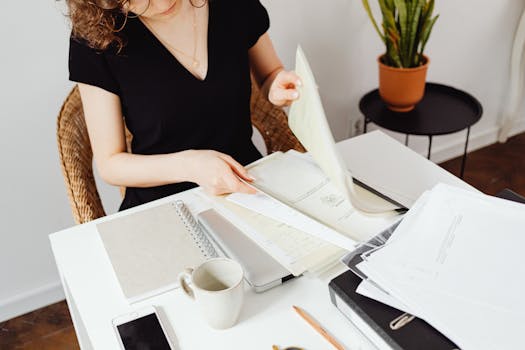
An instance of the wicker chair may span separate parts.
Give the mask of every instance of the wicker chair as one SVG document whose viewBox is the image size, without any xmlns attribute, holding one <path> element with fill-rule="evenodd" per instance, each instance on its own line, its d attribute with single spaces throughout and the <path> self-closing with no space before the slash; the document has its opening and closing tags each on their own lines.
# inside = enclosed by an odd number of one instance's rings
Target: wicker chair
<svg viewBox="0 0 525 350">
<path fill-rule="evenodd" d="M 57 122 L 57 139 L 62 171 L 66 185 L 69 199 L 75 221 L 78 225 L 106 215 L 95 183 L 92 166 L 93 156 L 87 131 L 78 87 L 76 85 L 66 99 L 59 114 Z M 254 84 L 251 100 L 252 122 L 262 135 L 269 153 L 294 149 L 304 152 L 304 148 L 292 133 L 287 124 L 287 117 L 283 110 L 275 107 L 264 98 Z M 129 146 L 130 135 L 127 136 Z"/>
</svg>

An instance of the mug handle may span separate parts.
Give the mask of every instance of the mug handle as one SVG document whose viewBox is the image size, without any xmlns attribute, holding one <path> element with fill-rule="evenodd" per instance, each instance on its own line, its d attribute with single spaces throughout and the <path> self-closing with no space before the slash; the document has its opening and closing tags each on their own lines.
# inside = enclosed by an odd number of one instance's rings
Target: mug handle
<svg viewBox="0 0 525 350">
<path fill-rule="evenodd" d="M 179 283 L 184 293 L 189 297 L 195 301 L 195 297 L 193 289 L 190 286 L 188 281 L 190 281 L 193 270 L 192 268 L 186 268 L 183 272 L 179 274 Z"/>
</svg>

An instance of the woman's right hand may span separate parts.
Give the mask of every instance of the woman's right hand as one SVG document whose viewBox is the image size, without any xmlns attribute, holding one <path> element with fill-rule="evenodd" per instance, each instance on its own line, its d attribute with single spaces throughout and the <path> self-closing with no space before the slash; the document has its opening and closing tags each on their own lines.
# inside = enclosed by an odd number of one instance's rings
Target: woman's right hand
<svg viewBox="0 0 525 350">
<path fill-rule="evenodd" d="M 236 192 L 251 194 L 255 194 L 256 190 L 241 181 L 241 179 L 250 182 L 254 180 L 244 167 L 230 156 L 226 154 L 211 150 L 189 150 L 183 151 L 184 163 L 186 166 L 185 172 L 187 175 L 186 180 L 196 183 L 204 189 L 208 193 L 214 195 L 226 194 Z"/>
</svg>

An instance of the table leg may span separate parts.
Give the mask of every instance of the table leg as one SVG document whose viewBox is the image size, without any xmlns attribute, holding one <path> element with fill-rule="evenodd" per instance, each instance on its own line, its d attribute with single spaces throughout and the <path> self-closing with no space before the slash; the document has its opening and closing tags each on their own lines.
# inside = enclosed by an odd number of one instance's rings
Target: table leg
<svg viewBox="0 0 525 350">
<path fill-rule="evenodd" d="M 461 169 L 460 174 L 460 178 L 463 178 L 464 174 L 465 164 L 466 166 L 467 152 L 468 144 L 470 131 L 470 127 L 468 127 L 467 130 L 466 143 L 465 141 L 464 153 L 463 155 Z"/>
<path fill-rule="evenodd" d="M 428 152 L 427 159 L 431 160 L 430 159 L 431 154 L 432 140 L 432 135 L 429 135 L 429 139 Z"/>
<path fill-rule="evenodd" d="M 364 117 L 363 120 L 364 120 L 363 133 L 367 133 L 367 129 L 368 121 L 366 117 Z"/>
<path fill-rule="evenodd" d="M 405 146 L 409 147 L 408 146 L 409 138 L 409 134 L 406 134 L 405 139 Z"/>
<path fill-rule="evenodd" d="M 64 289 L 64 291 L 72 320 L 79 345 L 82 350 L 90 350 L 94 349 L 88 335 L 83 321 L 78 310 L 76 303 L 72 297 L 66 280 L 64 276 L 60 275 Z"/>
</svg>

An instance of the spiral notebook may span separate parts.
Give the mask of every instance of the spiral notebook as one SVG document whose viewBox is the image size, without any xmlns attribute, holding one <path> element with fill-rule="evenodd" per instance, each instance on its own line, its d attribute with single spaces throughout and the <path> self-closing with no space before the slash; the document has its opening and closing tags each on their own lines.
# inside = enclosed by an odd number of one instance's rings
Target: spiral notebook
<svg viewBox="0 0 525 350">
<path fill-rule="evenodd" d="M 188 267 L 194 267 L 209 258 L 218 256 L 216 249 L 203 232 L 190 212 L 182 201 L 176 201 L 97 224 L 97 229 L 122 290 L 130 304 L 178 287 L 178 274 Z"/>
</svg>

